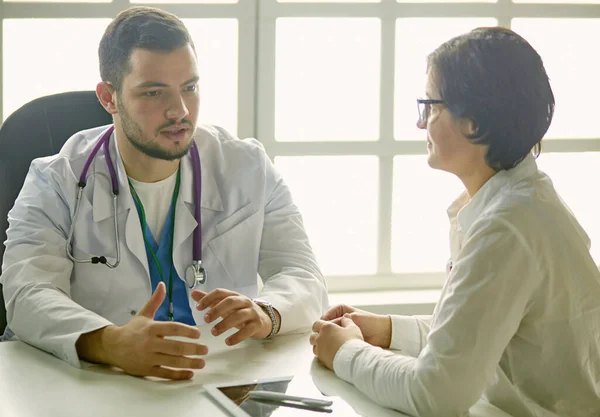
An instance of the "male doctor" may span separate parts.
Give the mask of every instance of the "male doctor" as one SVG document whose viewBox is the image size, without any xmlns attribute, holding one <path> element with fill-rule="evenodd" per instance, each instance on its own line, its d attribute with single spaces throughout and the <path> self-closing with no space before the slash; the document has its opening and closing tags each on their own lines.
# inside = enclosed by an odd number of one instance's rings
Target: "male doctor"
<svg viewBox="0 0 600 417">
<path fill-rule="evenodd" d="M 237 328 L 225 342 L 232 346 L 248 338 L 263 339 L 282 333 L 307 330 L 324 312 L 328 304 L 325 284 L 308 241 L 300 215 L 287 187 L 256 140 L 238 140 L 219 127 L 196 125 L 199 105 L 197 54 L 188 31 L 176 16 L 155 8 L 137 7 L 121 12 L 107 28 L 99 46 L 101 80 L 96 89 L 98 99 L 114 120 L 114 133 L 107 133 L 110 125 L 79 132 L 67 141 L 59 154 L 33 161 L 21 192 L 10 214 L 2 276 L 9 327 L 19 339 L 45 350 L 78 367 L 80 359 L 117 366 L 132 375 L 179 379 L 192 378 L 192 370 L 204 367 L 204 360 L 195 356 L 206 354 L 206 346 L 172 339 L 168 336 L 199 338 L 198 325 L 221 319 L 210 331 L 215 335 Z M 186 271 L 197 257 L 193 248 L 194 230 L 201 230 L 202 265 L 207 279 L 187 281 Z M 87 161 L 90 165 L 75 217 L 79 181 Z M 118 191 L 114 210 L 110 163 L 116 172 Z M 198 182 L 201 189 L 200 220 L 195 212 Z M 194 174 L 194 152 L 199 155 L 201 176 Z M 94 158 L 92 151 L 106 134 L 108 147 L 100 147 Z M 264 283 L 259 298 L 257 273 Z"/>
</svg>

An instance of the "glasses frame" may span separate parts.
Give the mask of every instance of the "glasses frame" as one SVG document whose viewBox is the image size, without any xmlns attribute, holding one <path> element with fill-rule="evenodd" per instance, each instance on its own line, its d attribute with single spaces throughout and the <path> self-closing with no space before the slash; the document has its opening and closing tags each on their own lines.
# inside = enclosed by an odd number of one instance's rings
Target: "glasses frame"
<svg viewBox="0 0 600 417">
<path fill-rule="evenodd" d="M 418 121 L 421 126 L 426 123 L 428 119 L 430 113 L 430 109 L 432 104 L 445 104 L 445 100 L 433 99 L 423 99 L 419 98 L 415 101 L 417 101 Z"/>
</svg>

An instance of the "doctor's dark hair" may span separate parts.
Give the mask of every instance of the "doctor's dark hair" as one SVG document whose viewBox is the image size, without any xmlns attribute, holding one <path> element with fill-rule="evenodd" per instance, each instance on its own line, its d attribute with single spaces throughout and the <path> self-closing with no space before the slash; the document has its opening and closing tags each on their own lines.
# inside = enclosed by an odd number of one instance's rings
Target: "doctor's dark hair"
<svg viewBox="0 0 600 417">
<path fill-rule="evenodd" d="M 123 78 L 131 71 L 130 62 L 131 53 L 134 49 L 139 48 L 155 51 L 169 52 L 189 44 L 195 52 L 194 43 L 187 29 L 181 20 L 174 15 L 160 9 L 142 6 L 129 8 L 119 13 L 106 29 L 99 45 L 99 58 L 101 79 L 112 84 L 117 92 L 121 91 Z"/>
<path fill-rule="evenodd" d="M 432 73 L 442 99 L 454 119 L 466 119 L 473 122 L 476 132 L 466 137 L 474 143 L 488 146 L 486 161 L 491 168 L 497 171 L 513 168 L 533 150 L 536 158 L 541 151 L 541 141 L 549 127 L 554 114 L 555 100 L 541 57 L 527 41 L 513 31 L 499 27 L 481 27 L 445 42 L 427 57 L 427 66 Z"/>
</svg>

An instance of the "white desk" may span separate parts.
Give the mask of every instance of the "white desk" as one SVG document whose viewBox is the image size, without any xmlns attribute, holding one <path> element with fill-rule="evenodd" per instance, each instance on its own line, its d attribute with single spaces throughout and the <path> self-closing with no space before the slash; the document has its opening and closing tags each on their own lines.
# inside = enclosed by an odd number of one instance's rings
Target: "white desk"
<svg viewBox="0 0 600 417">
<path fill-rule="evenodd" d="M 211 337 L 201 341 L 209 346 L 209 353 L 206 357 L 206 367 L 196 373 L 193 379 L 188 381 L 160 381 L 133 377 L 96 365 L 85 365 L 84 369 L 76 369 L 56 358 L 21 342 L 0 342 L 0 417 L 80 417 L 85 416 L 176 417 L 217 417 L 227 415 L 207 397 L 202 388 L 203 384 L 224 382 L 238 379 L 292 375 L 310 374 L 320 390 L 329 395 L 337 395 L 343 398 L 362 414 L 375 417 L 398 417 L 402 414 L 377 406 L 352 386 L 341 380 L 315 360 L 306 335 L 281 336 L 272 341 L 264 342 L 248 341 L 237 347 L 227 347 L 223 341 L 227 334 L 217 338 Z M 473 416 L 486 417 L 504 417 L 508 416 L 486 403 L 480 402 L 471 410 Z M 203 334 L 209 334 L 204 328 Z"/>
</svg>

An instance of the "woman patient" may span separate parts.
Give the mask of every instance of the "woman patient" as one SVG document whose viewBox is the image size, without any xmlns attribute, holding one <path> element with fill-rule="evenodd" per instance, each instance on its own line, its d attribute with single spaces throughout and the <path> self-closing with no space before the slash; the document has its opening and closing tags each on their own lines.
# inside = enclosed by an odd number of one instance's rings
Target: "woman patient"
<svg viewBox="0 0 600 417">
<path fill-rule="evenodd" d="M 481 398 L 515 417 L 600 417 L 600 274 L 589 252 L 590 241 L 581 226 L 557 194 L 549 177 L 538 169 L 535 160 L 540 151 L 540 143 L 551 122 L 555 103 L 549 80 L 539 55 L 521 36 L 504 28 L 479 28 L 443 43 L 427 59 L 426 98 L 417 100 L 419 111 L 418 127 L 427 131 L 428 165 L 458 176 L 466 189 L 449 208 L 451 261 L 440 299 L 431 317 L 376 315 L 344 305 L 332 307 L 313 327 L 310 343 L 322 363 L 378 403 L 415 416 L 462 416 Z"/>
</svg>

